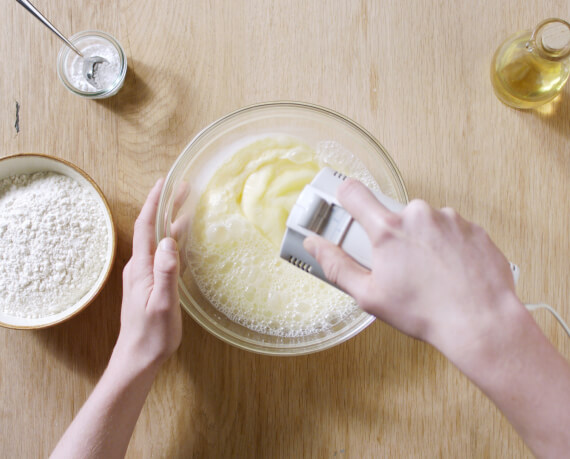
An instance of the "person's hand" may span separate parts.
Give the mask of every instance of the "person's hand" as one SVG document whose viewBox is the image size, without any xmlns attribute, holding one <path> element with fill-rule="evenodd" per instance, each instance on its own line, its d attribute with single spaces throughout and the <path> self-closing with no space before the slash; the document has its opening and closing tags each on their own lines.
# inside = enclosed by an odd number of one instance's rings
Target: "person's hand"
<svg viewBox="0 0 570 459">
<path fill-rule="evenodd" d="M 121 328 L 116 348 L 117 352 L 121 352 L 139 369 L 150 367 L 159 367 L 180 345 L 182 329 L 178 290 L 179 258 L 176 241 L 170 238 L 164 238 L 156 248 L 155 239 L 155 226 L 158 203 L 163 180 L 159 180 L 150 192 L 135 223 L 133 241 L 133 253 L 123 272 L 123 298 L 121 316 Z"/>
<path fill-rule="evenodd" d="M 500 309 L 509 306 L 522 307 L 515 294 L 513 277 L 508 262 L 483 229 L 463 219 L 452 209 L 435 210 L 423 201 L 414 200 L 399 214 L 393 213 L 384 207 L 365 186 L 355 180 L 347 180 L 338 191 L 338 200 L 365 229 L 372 243 L 372 270 L 365 269 L 337 246 L 317 236 L 311 236 L 305 240 L 304 246 L 318 261 L 328 278 L 352 296 L 363 309 L 407 334 L 429 342 L 451 357 L 453 353 L 484 338 L 489 323 L 501 315 Z"/>
<path fill-rule="evenodd" d="M 180 346 L 182 327 L 177 284 L 179 268 L 179 262 L 176 241 L 167 237 L 156 247 L 154 233 L 158 204 L 163 181 L 159 180 L 151 190 L 135 224 L 133 240 L 133 253 L 123 272 L 123 300 L 121 314 L 121 330 L 108 366 L 94 390 L 58 443 L 51 456 L 57 458 L 79 457 L 83 458 L 100 457 L 107 458 L 124 457 L 131 436 L 141 410 L 160 366 Z"/>
</svg>

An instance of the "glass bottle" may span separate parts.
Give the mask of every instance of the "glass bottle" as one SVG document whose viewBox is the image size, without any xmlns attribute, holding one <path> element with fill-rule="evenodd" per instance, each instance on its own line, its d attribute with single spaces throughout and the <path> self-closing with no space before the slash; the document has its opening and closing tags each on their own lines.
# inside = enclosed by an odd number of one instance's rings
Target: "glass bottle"
<svg viewBox="0 0 570 459">
<path fill-rule="evenodd" d="M 550 18 L 539 23 L 533 31 L 528 30 L 518 33 L 508 39 L 499 46 L 493 58 L 491 68 L 491 79 L 496 96 L 504 103 L 515 108 L 525 109 L 537 107 L 551 101 L 560 93 L 570 74 L 570 24 L 562 19 Z"/>
</svg>

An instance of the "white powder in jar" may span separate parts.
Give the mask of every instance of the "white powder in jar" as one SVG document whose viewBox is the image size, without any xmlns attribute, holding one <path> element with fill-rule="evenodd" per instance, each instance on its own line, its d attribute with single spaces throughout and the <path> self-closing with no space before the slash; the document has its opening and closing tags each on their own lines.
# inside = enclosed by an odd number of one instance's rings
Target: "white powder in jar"
<svg viewBox="0 0 570 459">
<path fill-rule="evenodd" d="M 24 174 L 0 180 L 0 311 L 8 315 L 27 318 L 40 318 L 58 313 L 72 306 L 88 292 L 97 280 L 105 264 L 106 254 L 110 236 L 104 211 L 94 192 L 70 177 L 51 172 L 40 172 L 32 174 Z"/>
<path fill-rule="evenodd" d="M 81 51 L 86 58 L 97 56 L 104 58 L 107 61 L 96 65 L 95 68 L 93 81 L 89 83 L 84 74 L 84 59 L 72 52 L 69 59 L 67 73 L 69 81 L 73 86 L 82 91 L 89 92 L 94 92 L 111 88 L 121 73 L 121 61 L 118 50 L 109 43 L 93 42 L 81 47 Z"/>
</svg>

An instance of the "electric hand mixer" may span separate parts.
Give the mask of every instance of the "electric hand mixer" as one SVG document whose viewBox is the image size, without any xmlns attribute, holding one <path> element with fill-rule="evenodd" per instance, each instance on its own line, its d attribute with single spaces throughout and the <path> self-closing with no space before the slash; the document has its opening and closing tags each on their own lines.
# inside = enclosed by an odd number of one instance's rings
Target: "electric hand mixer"
<svg viewBox="0 0 570 459">
<path fill-rule="evenodd" d="M 281 246 L 280 256 L 294 265 L 336 287 L 341 288 L 327 280 L 322 268 L 314 257 L 310 256 L 303 247 L 303 241 L 307 236 L 316 234 L 321 236 L 337 245 L 364 267 L 370 269 L 372 264 L 372 247 L 368 236 L 362 227 L 340 204 L 336 198 L 337 188 L 348 177 L 329 168 L 324 168 L 317 175 L 310 184 L 303 189 L 290 213 L 286 224 L 287 228 Z M 371 190 L 377 198 L 385 207 L 394 212 L 399 212 L 404 208 L 402 204 L 377 191 Z M 524 304 L 529 311 L 541 308 L 547 309 L 556 319 L 570 337 L 570 328 L 553 308 L 546 304 Z M 516 285 L 521 270 L 515 264 L 510 263 L 512 274 Z"/>
<path fill-rule="evenodd" d="M 312 234 L 317 234 L 337 245 L 363 266 L 370 269 L 372 264 L 372 247 L 368 236 L 362 227 L 340 204 L 336 198 L 336 193 L 339 186 L 348 177 L 329 168 L 324 168 L 317 175 L 310 184 L 303 189 L 288 217 L 286 233 L 282 242 L 280 256 L 305 271 L 329 283 L 322 268 L 314 258 L 307 253 L 303 247 L 303 239 Z M 399 212 L 404 208 L 402 204 L 386 196 L 378 191 L 373 191 L 378 200 L 386 207 L 393 212 Z M 519 268 L 511 263 L 511 269 L 516 284 L 519 276 Z"/>
</svg>

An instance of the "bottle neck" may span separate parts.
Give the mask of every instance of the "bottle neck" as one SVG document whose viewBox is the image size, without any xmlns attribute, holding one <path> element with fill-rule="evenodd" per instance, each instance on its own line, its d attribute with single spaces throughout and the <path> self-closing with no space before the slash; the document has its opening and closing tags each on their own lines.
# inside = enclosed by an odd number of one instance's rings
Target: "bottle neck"
<svg viewBox="0 0 570 459">
<path fill-rule="evenodd" d="M 570 24 L 563 20 L 555 18 L 551 18 L 543 21 L 537 25 L 533 31 L 527 47 L 532 51 L 536 51 L 540 56 L 546 59 L 555 61 L 570 60 Z"/>
</svg>

